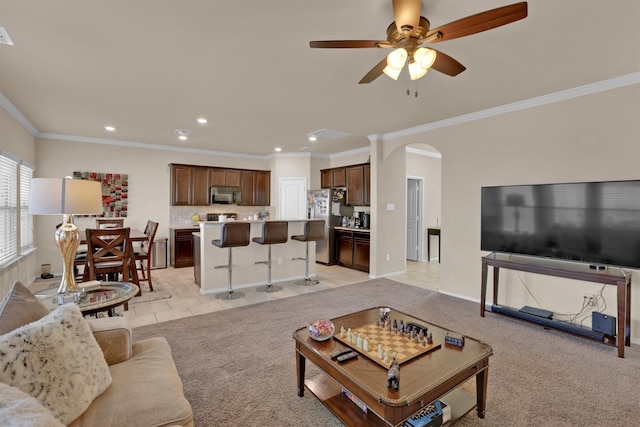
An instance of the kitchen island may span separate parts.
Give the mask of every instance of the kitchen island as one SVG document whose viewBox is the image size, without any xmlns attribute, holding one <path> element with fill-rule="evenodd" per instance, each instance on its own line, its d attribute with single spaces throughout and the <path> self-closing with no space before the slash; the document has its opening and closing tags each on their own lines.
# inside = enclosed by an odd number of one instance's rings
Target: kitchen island
<svg viewBox="0 0 640 427">
<path fill-rule="evenodd" d="M 210 241 L 220 238 L 221 230 L 224 223 L 205 221 L 199 223 L 199 248 L 194 247 L 194 251 L 199 251 L 199 276 L 200 294 L 209 294 L 227 291 L 228 270 L 223 268 L 216 269 L 215 266 L 224 265 L 228 263 L 228 248 L 221 249 L 213 245 Z M 288 232 L 289 240 L 285 243 L 272 246 L 272 283 L 303 279 L 305 268 L 304 261 L 293 261 L 292 258 L 304 256 L 306 243 L 291 240 L 291 236 L 303 234 L 305 220 L 289 220 Z M 268 256 L 268 247 L 251 241 L 250 246 L 233 248 L 233 290 L 264 285 L 267 279 L 267 267 L 263 264 L 254 264 L 258 261 L 266 261 Z M 262 236 L 262 229 L 264 220 L 241 221 L 251 223 L 250 233 L 251 239 Z M 309 249 L 309 276 L 315 276 L 315 244 Z"/>
</svg>

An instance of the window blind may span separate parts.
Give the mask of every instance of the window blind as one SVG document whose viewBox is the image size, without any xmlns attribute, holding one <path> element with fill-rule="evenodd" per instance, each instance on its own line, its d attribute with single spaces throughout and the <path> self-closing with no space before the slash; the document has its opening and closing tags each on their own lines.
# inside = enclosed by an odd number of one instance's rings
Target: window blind
<svg viewBox="0 0 640 427">
<path fill-rule="evenodd" d="M 17 222 L 17 190 L 18 162 L 1 152 L 0 157 L 0 261 L 0 265 L 7 263 L 8 261 L 17 256 Z"/>
<path fill-rule="evenodd" d="M 33 247 L 33 217 L 29 213 L 29 205 L 31 185 L 31 180 L 33 176 L 33 168 L 24 162 L 20 162 L 19 171 L 20 207 L 20 247 L 21 253 L 25 250 Z"/>
</svg>

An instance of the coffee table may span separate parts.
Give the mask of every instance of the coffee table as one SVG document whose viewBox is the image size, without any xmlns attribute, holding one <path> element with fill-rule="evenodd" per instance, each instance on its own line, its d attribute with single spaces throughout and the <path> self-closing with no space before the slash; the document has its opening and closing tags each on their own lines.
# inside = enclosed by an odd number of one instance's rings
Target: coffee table
<svg viewBox="0 0 640 427">
<path fill-rule="evenodd" d="M 99 282 L 85 288 L 86 295 L 77 303 L 83 315 L 89 315 L 107 311 L 111 317 L 115 314 L 115 308 L 123 304 L 125 304 L 139 292 L 139 287 L 132 283 L 122 282 Z M 53 310 L 59 306 L 58 299 L 57 287 L 51 287 L 51 288 L 36 292 L 35 295 L 49 308 Z M 83 283 L 78 283 L 81 288 Z"/>
<path fill-rule="evenodd" d="M 296 330 L 293 335 L 295 341 L 298 395 L 302 398 L 306 387 L 337 417 L 347 426 L 399 426 L 422 408 L 440 399 L 451 408 L 451 421 L 458 419 L 475 408 L 479 417 L 484 418 L 486 407 L 486 399 L 489 358 L 492 354 L 491 346 L 469 337 L 464 336 L 464 345 L 460 347 L 445 342 L 445 335 L 454 332 L 392 309 L 389 318 L 426 327 L 433 337 L 433 342 L 438 348 L 406 361 L 400 365 L 400 385 L 398 390 L 387 387 L 387 369 L 362 353 L 355 359 L 340 363 L 332 359 L 331 355 L 351 348 L 336 338 L 341 328 L 359 328 L 376 323 L 379 316 L 379 307 L 375 307 L 333 319 L 336 331 L 333 338 L 325 341 L 316 341 L 310 337 L 306 327 Z M 309 378 L 305 378 L 306 359 L 318 367 L 321 372 Z M 460 386 L 475 377 L 475 397 Z M 366 413 L 346 395 L 345 390 L 355 397 L 359 404 L 366 406 Z"/>
</svg>

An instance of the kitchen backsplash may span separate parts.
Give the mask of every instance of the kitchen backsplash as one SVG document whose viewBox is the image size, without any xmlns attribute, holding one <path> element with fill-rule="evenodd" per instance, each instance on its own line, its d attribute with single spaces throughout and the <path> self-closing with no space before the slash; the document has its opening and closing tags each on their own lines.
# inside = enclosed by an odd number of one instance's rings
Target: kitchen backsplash
<svg viewBox="0 0 640 427">
<path fill-rule="evenodd" d="M 221 205 L 215 205 L 199 206 L 172 206 L 170 209 L 170 216 L 169 220 L 171 224 L 190 223 L 192 222 L 192 216 L 197 212 L 202 219 L 202 220 L 206 220 L 206 213 L 237 213 L 239 219 L 243 219 L 251 217 L 255 214 L 259 214 L 261 212 L 269 212 L 272 219 L 277 209 L 273 206 L 257 206 Z"/>
</svg>

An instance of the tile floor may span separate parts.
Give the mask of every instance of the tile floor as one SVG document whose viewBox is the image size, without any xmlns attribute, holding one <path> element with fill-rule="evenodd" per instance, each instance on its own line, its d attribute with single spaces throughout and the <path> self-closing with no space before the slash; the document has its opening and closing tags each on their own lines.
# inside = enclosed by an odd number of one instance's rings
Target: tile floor
<svg viewBox="0 0 640 427">
<path fill-rule="evenodd" d="M 129 304 L 129 311 L 119 310 L 123 316 L 129 318 L 133 327 L 141 326 L 161 322 L 267 301 L 343 286 L 368 280 L 368 273 L 337 266 L 325 266 L 317 263 L 316 270 L 320 283 L 314 286 L 302 286 L 292 282 L 276 283 L 284 289 L 274 293 L 262 293 L 253 288 L 241 289 L 246 294 L 243 298 L 232 300 L 218 300 L 213 294 L 205 295 L 200 295 L 200 288 L 194 283 L 193 268 L 171 268 L 152 270 L 152 276 L 154 280 L 163 284 L 172 297 L 168 299 Z M 437 290 L 440 273 L 440 264 L 436 262 L 417 262 L 407 261 L 407 267 L 405 272 L 388 278 L 407 284 L 432 290 Z"/>
</svg>

